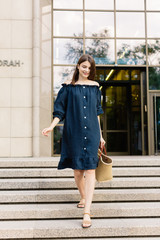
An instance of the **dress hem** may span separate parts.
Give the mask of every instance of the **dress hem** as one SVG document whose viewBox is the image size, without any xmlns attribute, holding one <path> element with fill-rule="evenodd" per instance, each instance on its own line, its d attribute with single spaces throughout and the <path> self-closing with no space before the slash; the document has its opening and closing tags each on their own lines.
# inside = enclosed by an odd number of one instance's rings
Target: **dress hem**
<svg viewBox="0 0 160 240">
<path fill-rule="evenodd" d="M 95 169 L 97 168 L 99 159 L 98 158 L 98 154 L 95 158 L 95 156 L 91 157 L 84 157 L 86 158 L 80 157 L 64 157 L 62 156 L 59 162 L 58 166 L 58 170 L 64 169 L 66 168 L 70 168 L 74 170 L 86 170 Z"/>
</svg>

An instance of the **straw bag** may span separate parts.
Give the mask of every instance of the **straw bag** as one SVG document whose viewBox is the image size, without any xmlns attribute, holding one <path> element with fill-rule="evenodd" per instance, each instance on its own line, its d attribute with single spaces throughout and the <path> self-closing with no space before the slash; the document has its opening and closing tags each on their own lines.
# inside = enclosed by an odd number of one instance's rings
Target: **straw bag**
<svg viewBox="0 0 160 240">
<path fill-rule="evenodd" d="M 113 178 L 112 173 L 112 159 L 107 156 L 107 154 L 105 146 L 104 145 L 102 149 L 98 149 L 98 154 L 99 158 L 98 167 L 96 169 L 96 180 L 99 182 L 105 182 L 111 180 Z M 104 149 L 105 155 L 103 152 Z"/>
</svg>

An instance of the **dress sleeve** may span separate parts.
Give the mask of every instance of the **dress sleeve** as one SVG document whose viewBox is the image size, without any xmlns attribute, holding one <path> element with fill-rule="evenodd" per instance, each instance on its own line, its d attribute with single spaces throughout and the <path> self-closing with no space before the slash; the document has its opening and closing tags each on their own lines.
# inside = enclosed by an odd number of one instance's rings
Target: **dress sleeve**
<svg viewBox="0 0 160 240">
<path fill-rule="evenodd" d="M 98 88 L 97 102 L 97 115 L 103 114 L 103 110 L 101 104 L 101 92 Z"/>
<path fill-rule="evenodd" d="M 63 86 L 59 91 L 56 99 L 54 103 L 54 105 L 53 118 L 58 117 L 60 120 L 61 122 L 65 117 L 66 112 L 67 100 L 67 88 L 64 84 Z"/>
</svg>

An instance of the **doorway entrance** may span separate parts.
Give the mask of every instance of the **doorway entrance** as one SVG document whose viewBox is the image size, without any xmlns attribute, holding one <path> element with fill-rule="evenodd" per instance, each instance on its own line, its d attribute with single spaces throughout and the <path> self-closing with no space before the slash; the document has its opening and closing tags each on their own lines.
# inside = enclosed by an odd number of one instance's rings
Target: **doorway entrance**
<svg viewBox="0 0 160 240">
<path fill-rule="evenodd" d="M 160 93 L 151 93 L 150 96 L 150 107 L 151 113 L 150 117 L 151 129 L 151 147 L 150 151 L 152 155 L 160 155 Z"/>
<path fill-rule="evenodd" d="M 139 155 L 146 154 L 145 146 L 144 131 L 144 115 L 142 105 L 144 105 L 143 87 L 143 83 L 145 79 L 145 70 L 138 68 L 112 68 L 114 69 L 106 68 L 98 68 L 96 77 L 99 82 L 101 86 L 102 96 L 102 104 L 104 112 L 101 118 L 101 122 L 103 135 L 107 143 L 107 150 L 110 155 Z"/>
</svg>

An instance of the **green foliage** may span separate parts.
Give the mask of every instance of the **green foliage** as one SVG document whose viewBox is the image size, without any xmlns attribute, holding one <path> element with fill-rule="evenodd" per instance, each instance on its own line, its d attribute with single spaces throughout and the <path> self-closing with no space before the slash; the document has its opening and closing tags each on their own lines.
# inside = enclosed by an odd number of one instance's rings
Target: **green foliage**
<svg viewBox="0 0 160 240">
<path fill-rule="evenodd" d="M 98 64 L 102 63 L 103 64 L 113 63 L 113 62 L 109 57 L 109 52 L 108 54 L 109 48 L 109 40 L 104 38 L 108 37 L 108 31 L 109 30 L 105 29 L 101 32 L 92 34 L 92 37 L 94 38 L 87 40 L 89 39 L 85 40 L 90 42 L 89 43 L 86 47 L 85 49 L 85 53 L 89 54 L 94 58 L 96 63 Z M 82 39 L 82 34 L 81 34 L 77 36 L 74 33 L 74 37 L 79 37 L 74 39 L 73 38 L 74 44 L 69 42 L 66 45 L 67 52 L 66 55 L 66 59 L 71 60 L 72 58 L 72 60 L 75 64 L 83 53 L 83 47 L 82 49 L 83 43 Z"/>
<path fill-rule="evenodd" d="M 160 89 L 160 67 L 150 67 L 149 70 L 149 89 L 151 90 L 155 90 Z"/>
</svg>

